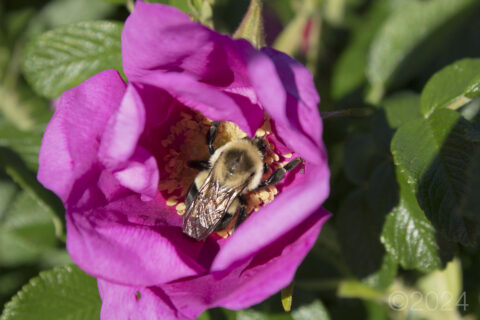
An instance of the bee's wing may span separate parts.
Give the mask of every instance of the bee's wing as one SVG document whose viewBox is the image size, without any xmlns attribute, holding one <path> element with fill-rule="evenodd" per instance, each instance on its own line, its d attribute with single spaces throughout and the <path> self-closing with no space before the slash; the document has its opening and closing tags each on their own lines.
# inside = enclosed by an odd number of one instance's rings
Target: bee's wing
<svg viewBox="0 0 480 320">
<path fill-rule="evenodd" d="M 243 190 L 248 183 L 234 188 L 222 186 L 215 177 L 211 171 L 189 207 L 188 207 L 183 219 L 183 232 L 192 237 L 198 240 L 202 240 L 215 230 L 216 227 L 233 201 Z"/>
</svg>

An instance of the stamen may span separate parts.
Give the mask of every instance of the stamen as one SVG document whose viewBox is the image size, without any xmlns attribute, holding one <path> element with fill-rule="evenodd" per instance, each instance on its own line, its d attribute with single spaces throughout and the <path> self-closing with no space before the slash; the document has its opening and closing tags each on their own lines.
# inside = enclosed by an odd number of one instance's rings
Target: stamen
<svg viewBox="0 0 480 320">
<path fill-rule="evenodd" d="M 211 125 L 211 121 L 198 112 L 189 109 L 180 113 L 178 121 L 170 127 L 170 132 L 160 143 L 168 152 L 160 164 L 161 177 L 158 188 L 167 200 L 166 205 L 175 208 L 177 214 L 182 215 L 186 213 L 186 204 L 180 200 L 185 198 L 186 194 L 198 171 L 189 167 L 186 163 L 193 160 L 208 160 L 210 156 L 205 138 Z M 269 164 L 270 169 L 262 179 L 266 179 L 276 169 L 283 165 L 279 162 L 281 157 L 275 152 L 275 146 L 267 140 L 271 132 L 270 119 L 266 116 L 265 124 L 255 132 L 257 137 L 263 137 L 268 146 L 264 161 Z M 272 201 L 278 192 L 276 186 L 269 186 L 259 191 L 250 192 L 245 195 L 247 202 L 246 215 L 259 210 L 262 206 Z M 219 126 L 217 136 L 213 144 L 216 149 L 231 141 L 241 139 L 247 136 L 237 125 L 231 122 L 221 122 Z M 222 237 L 227 237 L 232 234 L 237 219 L 232 219 L 231 223 L 223 230 L 216 233 Z M 291 157 L 290 153 L 281 158 Z"/>
</svg>

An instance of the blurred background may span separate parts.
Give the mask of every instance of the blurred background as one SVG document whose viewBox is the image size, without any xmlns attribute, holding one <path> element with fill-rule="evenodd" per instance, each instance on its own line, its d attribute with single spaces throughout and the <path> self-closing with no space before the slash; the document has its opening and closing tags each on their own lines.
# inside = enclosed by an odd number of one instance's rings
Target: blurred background
<svg viewBox="0 0 480 320">
<path fill-rule="evenodd" d="M 324 206 L 335 215 L 325 226 L 315 246 L 298 271 L 293 288 L 292 312 L 284 313 L 280 293 L 261 304 L 238 312 L 218 308 L 204 313 L 202 319 L 480 319 L 480 251 L 477 243 L 463 246 L 442 239 L 419 210 L 417 220 L 389 220 L 399 202 L 399 188 L 390 147 L 391 137 L 401 124 L 419 114 L 420 93 L 433 74 L 457 60 L 468 57 L 480 57 L 480 6 L 478 0 L 263 0 L 263 13 L 266 44 L 295 57 L 311 70 L 322 101 L 319 108 L 324 116 L 324 133 L 332 173 L 330 198 Z M 41 271 L 71 263 L 61 236 L 63 208 L 61 202 L 35 180 L 41 136 L 55 107 L 55 98 L 64 90 L 85 80 L 77 75 L 53 84 L 50 92 L 40 88 L 37 77 L 49 77 L 40 73 L 32 77 L 34 66 L 25 62 L 25 56 L 40 48 L 29 49 L 29 42 L 49 30 L 81 21 L 100 20 L 125 21 L 134 1 L 114 0 L 0 0 L 0 305 L 7 303 L 18 290 Z M 174 5 L 223 33 L 233 34 L 250 4 L 248 0 L 205 0 L 212 10 L 198 13 L 184 0 L 157 1 Z M 480 127 L 478 112 L 480 105 L 477 97 L 461 110 L 462 116 Z M 404 241 L 400 255 L 387 246 L 396 241 Z"/>
</svg>

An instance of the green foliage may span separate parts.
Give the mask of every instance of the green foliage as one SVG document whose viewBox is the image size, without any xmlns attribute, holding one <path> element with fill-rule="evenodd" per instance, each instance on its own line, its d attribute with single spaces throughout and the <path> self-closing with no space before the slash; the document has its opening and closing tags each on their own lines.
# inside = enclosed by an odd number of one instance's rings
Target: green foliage
<svg viewBox="0 0 480 320">
<path fill-rule="evenodd" d="M 417 196 L 420 207 L 424 210 L 426 215 L 438 229 L 450 238 L 463 244 L 471 244 L 475 242 L 477 225 L 468 219 L 459 215 L 457 211 L 465 186 L 465 171 L 469 164 L 476 144 L 467 138 L 466 131 L 470 124 L 457 113 L 451 110 L 441 109 L 433 113 L 429 118 L 411 121 L 399 128 L 392 141 L 392 152 L 403 179 L 411 185 Z"/>
<path fill-rule="evenodd" d="M 122 28 L 122 23 L 104 21 L 94 21 L 90 22 L 82 22 L 61 27 L 45 33 L 30 43 L 26 50 L 23 67 L 26 78 L 38 94 L 51 98 L 58 97 L 62 92 L 75 86 L 98 72 L 108 69 L 122 70 L 120 37 Z"/>
<path fill-rule="evenodd" d="M 480 95 L 480 59 L 464 59 L 446 67 L 434 75 L 429 81 L 422 92 L 421 103 L 421 110 L 424 115 L 428 117 L 436 110 L 442 108 L 456 109 L 462 106 L 474 98 Z"/>
<path fill-rule="evenodd" d="M 7 303 L 0 319 L 3 320 L 13 320 L 17 319 L 21 320 L 64 319 L 79 320 L 99 318 L 101 302 L 99 297 L 95 278 L 89 276 L 72 264 L 43 272 L 37 277 L 33 279 L 18 292 L 9 303 Z"/>
<path fill-rule="evenodd" d="M 371 98 L 375 101 L 381 96 L 384 90 L 392 85 L 397 85 L 410 78 L 415 71 L 415 67 L 420 67 L 435 55 L 437 50 L 441 50 L 450 31 L 454 29 L 454 25 L 449 25 L 447 31 L 441 28 L 448 24 L 457 24 L 462 21 L 462 16 L 467 15 L 472 8 L 478 4 L 476 0 L 460 0 L 454 1 L 448 0 L 426 1 L 408 0 L 402 2 L 401 7 L 393 11 L 385 24 L 379 30 L 371 46 L 367 69 L 367 76 L 373 89 Z"/>
<path fill-rule="evenodd" d="M 61 201 L 50 191 L 44 188 L 37 180 L 33 172 L 27 168 L 21 159 L 18 155 L 6 148 L 0 148 L 0 163 L 13 180 L 25 189 L 36 202 L 38 206 L 41 206 L 49 212 L 55 228 L 55 234 L 61 239 L 65 239 L 64 222 L 64 210 Z"/>
<path fill-rule="evenodd" d="M 399 205 L 395 207 L 387 218 L 382 231 L 381 239 L 386 249 L 400 264 L 404 269 L 416 269 L 424 272 L 428 272 L 444 267 L 444 262 L 441 257 L 447 254 L 448 247 L 442 243 L 434 228 L 418 205 L 411 187 L 400 172 L 396 172 L 400 186 L 400 200 Z"/>
</svg>

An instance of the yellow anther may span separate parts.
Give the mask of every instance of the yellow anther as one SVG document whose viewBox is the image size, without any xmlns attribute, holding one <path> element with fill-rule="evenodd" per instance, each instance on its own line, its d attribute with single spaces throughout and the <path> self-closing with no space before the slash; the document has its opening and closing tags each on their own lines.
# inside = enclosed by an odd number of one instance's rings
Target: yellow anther
<svg viewBox="0 0 480 320">
<path fill-rule="evenodd" d="M 177 197 L 173 196 L 169 198 L 168 199 L 166 202 L 167 206 L 173 206 L 177 204 L 178 202 L 178 201 Z"/>
</svg>

